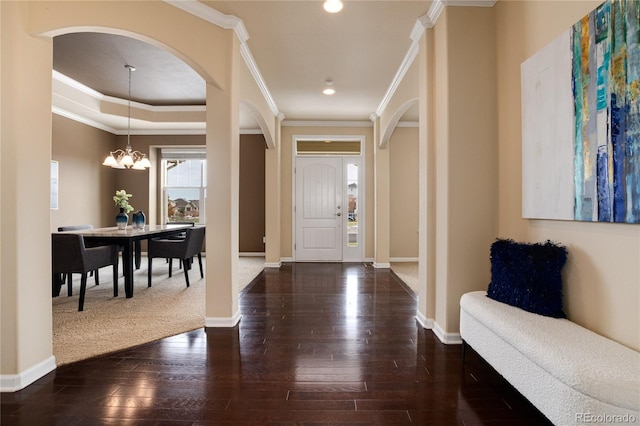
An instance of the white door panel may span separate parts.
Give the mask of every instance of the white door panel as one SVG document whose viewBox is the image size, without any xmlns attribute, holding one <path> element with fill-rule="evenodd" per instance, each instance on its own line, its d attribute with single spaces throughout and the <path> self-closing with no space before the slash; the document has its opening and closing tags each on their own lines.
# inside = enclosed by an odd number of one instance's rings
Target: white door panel
<svg viewBox="0 0 640 426">
<path fill-rule="evenodd" d="M 303 229 L 303 249 L 307 250 L 310 249 L 334 249 L 337 243 L 335 233 L 335 228 L 315 228 L 307 227 Z"/>
<path fill-rule="evenodd" d="M 342 261 L 342 197 L 343 167 L 341 158 L 322 157 L 320 158 L 297 158 L 296 163 L 296 241 L 295 255 L 297 261 Z"/>
</svg>

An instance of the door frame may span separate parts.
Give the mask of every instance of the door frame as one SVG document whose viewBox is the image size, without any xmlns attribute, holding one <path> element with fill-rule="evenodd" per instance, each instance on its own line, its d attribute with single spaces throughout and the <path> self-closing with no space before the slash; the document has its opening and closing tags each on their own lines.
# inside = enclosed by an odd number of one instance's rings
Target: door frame
<svg viewBox="0 0 640 426">
<path fill-rule="evenodd" d="M 364 135 L 292 135 L 292 150 L 291 173 L 292 178 L 291 193 L 291 227 L 291 240 L 292 260 L 296 262 L 296 235 L 297 229 L 295 208 L 296 204 L 296 186 L 297 182 L 296 169 L 297 157 L 323 157 L 327 156 L 343 158 L 343 206 L 348 206 L 347 199 L 346 183 L 348 178 L 347 171 L 347 163 L 344 159 L 357 159 L 358 165 L 358 202 L 360 211 L 358 217 L 358 248 L 354 250 L 353 248 L 349 249 L 347 245 L 348 239 L 347 214 L 343 214 L 342 249 L 342 262 L 365 262 L 366 232 L 366 202 L 365 197 L 366 189 L 366 158 L 365 154 L 366 150 L 365 143 L 366 139 Z M 297 141 L 317 141 L 319 140 L 330 140 L 334 142 L 349 142 L 358 141 L 360 145 L 360 153 L 344 155 L 334 154 L 305 154 L 299 155 L 297 151 Z"/>
</svg>

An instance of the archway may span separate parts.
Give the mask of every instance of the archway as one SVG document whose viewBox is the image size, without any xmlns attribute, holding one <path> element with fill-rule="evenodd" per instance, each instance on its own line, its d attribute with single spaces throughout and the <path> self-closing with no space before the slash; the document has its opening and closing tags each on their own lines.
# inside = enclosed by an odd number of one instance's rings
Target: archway
<svg viewBox="0 0 640 426">
<path fill-rule="evenodd" d="M 237 142 L 237 131 L 231 123 L 237 123 L 238 99 L 230 90 L 232 77 L 229 52 L 239 48 L 231 31 L 225 30 L 177 9 L 165 2 L 146 3 L 136 2 L 20 2 L 2 6 L 3 19 L 12 24 L 2 28 L 3 39 L 12 39 L 11 48 L 2 50 L 3 76 L 13 83 L 10 91 L 3 91 L 3 103 L 12 104 L 11 113 L 3 123 L 3 133 L 12 137 L 3 139 L 2 175 L 4 200 L 12 207 L 3 214 L 2 236 L 3 258 L 3 296 L 2 371 L 2 388 L 10 390 L 21 389 L 56 367 L 51 353 L 50 238 L 48 203 L 51 136 L 51 78 L 52 36 L 72 31 L 111 31 L 122 34 L 132 34 L 173 50 L 204 77 L 207 84 L 207 105 L 211 102 L 217 113 L 207 113 L 207 147 L 214 155 L 224 157 L 223 167 L 213 179 L 219 182 L 233 181 L 237 164 L 227 145 Z M 206 261 L 210 268 L 223 271 L 219 276 L 207 280 L 207 316 L 226 321 L 235 316 L 237 301 L 229 285 L 233 261 L 228 253 L 214 262 L 209 256 Z M 238 220 L 228 213 L 233 202 L 231 194 L 223 193 L 210 203 L 221 212 L 210 243 L 221 247 L 216 253 L 232 250 L 233 230 Z M 17 210 L 29 212 L 28 219 L 20 216 Z M 193 34 L 207 43 L 194 43 Z"/>
</svg>

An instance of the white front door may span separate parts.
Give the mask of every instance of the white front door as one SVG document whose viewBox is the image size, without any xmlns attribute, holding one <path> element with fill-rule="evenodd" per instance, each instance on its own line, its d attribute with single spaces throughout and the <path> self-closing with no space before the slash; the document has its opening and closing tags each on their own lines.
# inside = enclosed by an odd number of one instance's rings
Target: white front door
<svg viewBox="0 0 640 426">
<path fill-rule="evenodd" d="M 296 261 L 342 261 L 344 207 L 343 203 L 343 160 L 339 157 L 297 157 L 296 162 L 296 189 L 295 212 L 296 227 L 295 244 L 295 255 Z"/>
</svg>

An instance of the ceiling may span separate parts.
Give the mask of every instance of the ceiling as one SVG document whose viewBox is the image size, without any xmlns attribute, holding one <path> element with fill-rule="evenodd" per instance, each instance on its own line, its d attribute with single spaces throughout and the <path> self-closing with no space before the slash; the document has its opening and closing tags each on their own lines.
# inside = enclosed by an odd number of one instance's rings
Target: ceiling
<svg viewBox="0 0 640 426">
<path fill-rule="evenodd" d="M 346 1 L 343 10 L 335 15 L 323 11 L 322 1 L 236 1 L 204 1 L 200 3 L 242 20 L 249 36 L 246 43 L 276 107 L 286 121 L 367 121 L 378 109 L 412 44 L 410 36 L 417 20 L 429 11 L 432 1 Z M 155 107 L 169 108 L 173 106 L 205 106 L 205 82 L 199 75 L 171 53 L 134 39 L 116 35 L 92 33 L 73 33 L 54 37 L 53 64 L 54 70 L 104 95 L 128 99 L 128 73 L 124 64 L 134 65 L 137 70 L 132 73 L 131 100 Z M 90 119 L 118 132 L 126 128 L 126 120 L 94 114 Z M 248 111 L 241 111 L 241 127 L 247 129 L 256 126 Z M 336 93 L 330 96 L 322 94 L 326 79 L 331 79 Z M 157 127 L 160 134 L 174 125 L 156 126 L 147 124 L 148 129 Z M 132 120 L 132 129 L 145 127 L 143 120 Z M 409 120 L 417 119 L 417 108 L 406 113 Z M 406 75 L 417 91 L 418 80 L 411 74 Z M 77 110 L 74 115 L 84 115 Z"/>
</svg>

